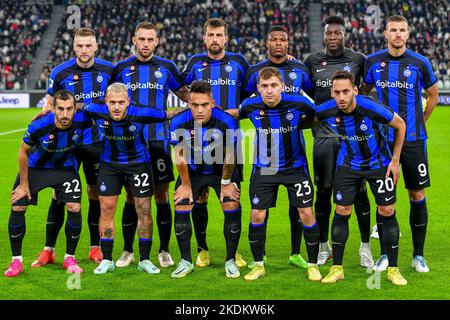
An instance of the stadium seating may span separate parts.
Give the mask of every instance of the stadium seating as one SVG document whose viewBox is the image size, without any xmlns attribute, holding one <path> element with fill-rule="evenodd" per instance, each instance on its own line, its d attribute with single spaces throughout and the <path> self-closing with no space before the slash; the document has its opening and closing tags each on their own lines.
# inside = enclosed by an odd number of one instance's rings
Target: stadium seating
<svg viewBox="0 0 450 320">
<path fill-rule="evenodd" d="M 51 11 L 51 1 L 26 1 L 2 0 L 0 10 L 0 88 L 13 89 L 22 89 L 25 77 L 27 75 L 35 57 L 40 42 L 49 22 L 49 18 Z"/>
</svg>

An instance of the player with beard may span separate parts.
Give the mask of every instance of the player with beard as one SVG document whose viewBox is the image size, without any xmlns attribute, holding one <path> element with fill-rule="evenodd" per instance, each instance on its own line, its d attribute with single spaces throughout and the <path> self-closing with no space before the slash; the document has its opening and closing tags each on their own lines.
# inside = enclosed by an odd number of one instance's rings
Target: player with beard
<svg viewBox="0 0 450 320">
<path fill-rule="evenodd" d="M 393 16 L 388 19 L 385 32 L 385 37 L 388 43 L 388 48 L 369 55 L 366 61 L 364 73 L 364 81 L 368 86 L 369 91 L 375 85 L 379 100 L 393 109 L 405 122 L 407 127 L 405 140 L 400 159 L 404 179 L 410 202 L 410 224 L 413 242 L 413 252 L 412 267 L 418 272 L 429 272 L 424 255 L 424 248 L 428 219 L 428 212 L 425 194 L 425 188 L 430 187 L 430 179 L 428 167 L 426 122 L 431 115 L 438 100 L 438 87 L 431 63 L 427 58 L 406 48 L 406 44 L 409 37 L 409 28 L 407 19 L 402 16 Z M 384 226 L 379 213 L 377 219 L 377 226 L 381 248 L 381 255 L 374 268 L 378 271 L 384 271 L 388 266 L 387 249 L 381 246 Z M 428 96 L 425 113 L 422 106 L 422 92 L 423 88 Z M 393 131 L 389 129 L 389 142 L 391 146 L 394 140 Z"/>
<path fill-rule="evenodd" d="M 104 99 L 106 89 L 110 80 L 113 69 L 113 63 L 94 57 L 98 47 L 94 30 L 87 28 L 81 28 L 75 32 L 73 45 L 76 57 L 65 62 L 55 67 L 50 75 L 47 104 L 45 110 L 52 111 L 54 102 L 53 97 L 58 90 L 65 89 L 74 94 L 78 108 L 89 103 L 101 103 Z M 100 142 L 97 129 L 94 124 L 92 128 L 84 130 L 82 137 L 74 152 L 79 167 L 82 163 L 87 185 L 87 192 L 89 201 L 88 222 L 90 237 L 90 244 L 89 259 L 98 263 L 104 258 L 100 249 L 100 239 L 98 227 L 100 215 L 100 206 L 96 186 L 98 167 L 100 155 Z M 64 222 L 64 203 L 58 203 L 54 195 L 49 209 L 46 228 L 46 240 L 44 250 L 42 250 L 37 260 L 33 262 L 32 267 L 42 267 L 49 263 L 55 263 L 55 245 L 60 230 Z"/>
<path fill-rule="evenodd" d="M 151 107 L 160 110 L 167 110 L 166 100 L 170 90 L 183 100 L 187 102 L 189 93 L 180 76 L 179 71 L 174 62 L 155 55 L 154 51 L 159 43 L 159 39 L 156 26 L 148 22 L 142 22 L 137 25 L 133 38 L 133 43 L 136 48 L 136 54 L 116 64 L 113 75 L 113 79 L 126 85 L 133 104 L 142 107 Z M 168 133 L 168 122 L 149 124 L 144 133 L 152 159 L 151 163 L 155 186 L 154 195 L 157 208 L 157 213 L 156 217 L 160 240 L 158 259 L 161 267 L 168 267 L 174 264 L 169 251 L 169 245 L 172 227 L 172 216 L 169 198 L 169 183 L 174 180 L 173 170 Z M 122 255 L 116 263 L 117 267 L 125 267 L 134 261 L 133 246 L 137 223 L 137 217 L 132 197 L 127 194 L 127 199 L 123 211 L 123 217 L 122 222 L 124 242 L 124 250 Z"/>
<path fill-rule="evenodd" d="M 335 72 L 339 70 L 345 70 L 350 72 L 354 75 L 357 86 L 360 86 L 363 74 L 364 62 L 366 58 L 364 54 L 345 48 L 345 42 L 346 34 L 344 20 L 340 17 L 331 16 L 325 19 L 324 38 L 325 49 L 311 54 L 305 59 L 305 63 L 308 67 L 314 84 L 314 90 L 310 93 L 317 105 L 331 99 L 331 80 Z M 321 241 L 318 264 L 323 265 L 331 256 L 331 248 L 328 241 L 329 223 L 332 208 L 331 201 L 332 189 L 337 157 L 339 149 L 339 135 L 332 130 L 327 123 L 323 123 L 319 126 L 312 128 L 314 138 L 313 155 L 314 180 L 317 187 L 315 207 L 316 216 L 320 231 Z M 355 199 L 355 209 L 361 236 L 361 242 L 359 251 L 360 257 L 360 265 L 367 268 L 373 266 L 373 260 L 370 245 L 370 204 L 367 194 L 366 185 L 363 181 L 361 187 Z"/>
<path fill-rule="evenodd" d="M 211 18 L 206 21 L 203 29 L 204 33 L 203 38 L 205 44 L 207 48 L 207 52 L 198 54 L 192 56 L 183 70 L 182 74 L 183 80 L 186 85 L 190 85 L 194 80 L 205 80 L 211 83 L 212 89 L 212 96 L 216 104 L 224 110 L 233 109 L 238 109 L 242 99 L 244 78 L 249 65 L 247 61 L 243 55 L 238 53 L 230 53 L 225 50 L 226 43 L 228 42 L 228 26 L 224 20 L 217 18 Z M 206 233 L 208 221 L 207 198 L 208 200 L 208 189 L 206 188 L 203 193 L 194 204 L 192 211 L 192 216 L 194 229 L 197 242 L 197 249 L 198 253 L 196 265 L 200 267 L 206 267 L 210 265 L 210 260 L 206 238 Z M 239 152 L 236 169 L 241 182 L 243 178 L 242 154 Z M 236 263 L 239 267 L 243 267 L 247 265 L 238 252 L 236 255 Z M 240 139 L 238 141 L 238 150 L 241 150 Z"/>
</svg>

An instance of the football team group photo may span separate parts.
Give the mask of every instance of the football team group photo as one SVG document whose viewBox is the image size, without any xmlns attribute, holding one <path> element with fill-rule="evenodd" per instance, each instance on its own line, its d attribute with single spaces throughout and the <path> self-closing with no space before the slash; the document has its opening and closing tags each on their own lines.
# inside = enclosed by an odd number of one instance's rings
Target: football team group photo
<svg viewBox="0 0 450 320">
<path fill-rule="evenodd" d="M 8 0 L 0 12 L 0 96 L 0 140 L 2 144 L 2 244 L 0 248 L 1 284 L 11 289 L 4 299 L 449 299 L 448 276 L 450 262 L 447 251 L 449 224 L 446 192 L 450 176 L 446 164 L 450 150 L 446 142 L 450 113 L 444 105 L 450 100 L 450 12 L 444 1 L 273 1 L 85 1 L 49 1 L 21 3 Z"/>
</svg>

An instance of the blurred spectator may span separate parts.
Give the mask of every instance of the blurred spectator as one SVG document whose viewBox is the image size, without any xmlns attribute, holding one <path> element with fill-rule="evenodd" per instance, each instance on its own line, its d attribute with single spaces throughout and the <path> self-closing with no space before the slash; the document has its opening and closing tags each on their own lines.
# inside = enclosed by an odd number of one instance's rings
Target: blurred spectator
<svg viewBox="0 0 450 320">
<path fill-rule="evenodd" d="M 24 80 L 29 71 L 43 35 L 48 25 L 52 6 L 50 1 L 26 1 L 2 0 L 0 8 L 0 55 L 3 61 L 0 65 L 1 69 L 0 72 L 6 89 L 23 89 L 24 84 Z"/>
</svg>

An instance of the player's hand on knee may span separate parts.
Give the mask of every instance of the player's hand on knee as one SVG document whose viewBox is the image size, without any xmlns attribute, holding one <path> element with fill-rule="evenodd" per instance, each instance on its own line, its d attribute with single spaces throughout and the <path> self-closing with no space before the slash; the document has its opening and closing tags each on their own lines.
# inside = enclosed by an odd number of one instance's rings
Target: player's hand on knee
<svg viewBox="0 0 450 320">
<path fill-rule="evenodd" d="M 27 196 L 28 200 L 31 200 L 31 196 L 29 188 L 27 185 L 19 185 L 12 191 L 11 196 L 11 205 L 15 203 L 17 201 L 21 199 L 26 196 Z"/>
<path fill-rule="evenodd" d="M 175 190 L 174 195 L 174 201 L 175 205 L 179 204 L 181 202 L 185 199 L 189 199 L 189 204 L 192 204 L 193 202 L 193 198 L 192 191 L 191 187 L 187 185 L 182 184 Z"/>
<path fill-rule="evenodd" d="M 392 160 L 389 164 L 387 169 L 385 177 L 386 179 L 390 177 L 392 175 L 394 182 L 394 184 L 396 184 L 398 180 L 399 176 L 399 163 L 398 161 Z"/>
<path fill-rule="evenodd" d="M 240 191 L 235 183 L 231 183 L 227 185 L 223 185 L 222 183 L 221 189 L 220 200 L 223 204 L 223 199 L 226 197 L 228 197 L 233 200 L 235 201 L 239 201 L 240 195 Z"/>
</svg>

